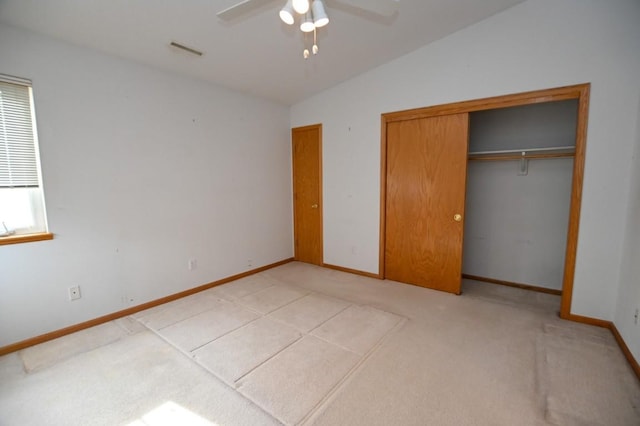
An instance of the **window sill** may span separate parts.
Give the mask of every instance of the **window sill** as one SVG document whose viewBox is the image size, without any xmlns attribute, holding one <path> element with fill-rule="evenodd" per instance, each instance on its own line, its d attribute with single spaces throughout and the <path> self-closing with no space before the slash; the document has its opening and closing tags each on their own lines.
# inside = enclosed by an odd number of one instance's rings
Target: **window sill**
<svg viewBox="0 0 640 426">
<path fill-rule="evenodd" d="M 53 239 L 53 233 L 39 233 L 37 234 L 13 235 L 12 236 L 0 237 L 0 246 L 5 245 L 23 243 L 38 241 L 49 240 Z"/>
</svg>

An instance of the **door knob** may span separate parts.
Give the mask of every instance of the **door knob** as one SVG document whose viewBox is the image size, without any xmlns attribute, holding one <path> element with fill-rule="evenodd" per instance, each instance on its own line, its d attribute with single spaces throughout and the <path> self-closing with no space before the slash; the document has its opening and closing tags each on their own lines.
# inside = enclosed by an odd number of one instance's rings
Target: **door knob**
<svg viewBox="0 0 640 426">
<path fill-rule="evenodd" d="M 318 208 L 318 204 L 313 204 L 311 207 L 311 208 L 316 209 Z"/>
<path fill-rule="evenodd" d="M 462 215 L 460 214 L 455 214 L 453 217 L 454 221 L 459 222 L 462 220 Z"/>
</svg>

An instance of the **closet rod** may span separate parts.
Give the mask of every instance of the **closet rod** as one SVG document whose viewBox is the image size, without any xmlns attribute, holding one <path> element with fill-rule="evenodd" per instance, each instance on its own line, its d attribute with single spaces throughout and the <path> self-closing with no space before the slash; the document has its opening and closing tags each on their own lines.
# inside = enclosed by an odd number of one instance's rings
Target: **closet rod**
<svg viewBox="0 0 640 426">
<path fill-rule="evenodd" d="M 468 155 L 482 155 L 503 154 L 526 153 L 541 152 L 556 151 L 560 151 L 575 150 L 575 146 L 563 146 L 559 147 L 537 148 L 521 149 L 503 150 L 487 151 L 483 151 L 469 152 Z"/>
</svg>

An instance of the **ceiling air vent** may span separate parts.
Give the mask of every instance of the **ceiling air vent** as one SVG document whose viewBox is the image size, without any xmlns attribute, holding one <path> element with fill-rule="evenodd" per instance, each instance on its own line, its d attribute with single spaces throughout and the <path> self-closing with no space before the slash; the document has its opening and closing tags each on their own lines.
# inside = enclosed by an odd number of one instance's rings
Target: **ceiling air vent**
<svg viewBox="0 0 640 426">
<path fill-rule="evenodd" d="M 203 52 L 197 50 L 186 46 L 181 44 L 174 41 L 170 42 L 170 46 L 177 48 L 197 56 L 202 56 Z"/>
</svg>

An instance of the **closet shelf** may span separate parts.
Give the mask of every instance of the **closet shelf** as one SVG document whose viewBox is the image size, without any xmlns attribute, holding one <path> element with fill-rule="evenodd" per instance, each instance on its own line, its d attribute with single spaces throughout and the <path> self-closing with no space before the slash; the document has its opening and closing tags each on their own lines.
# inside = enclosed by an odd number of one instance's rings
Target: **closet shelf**
<svg viewBox="0 0 640 426">
<path fill-rule="evenodd" d="M 482 161 L 480 160 L 489 161 L 509 160 L 530 159 L 557 158 L 574 157 L 575 155 L 575 146 L 562 146 L 560 147 L 536 148 L 531 148 L 508 150 L 484 151 L 468 152 L 468 160 Z"/>
</svg>

